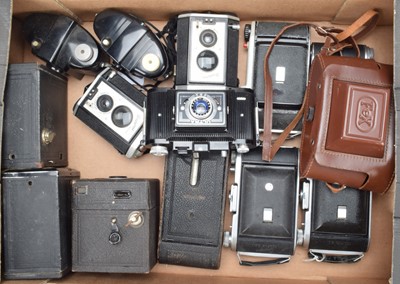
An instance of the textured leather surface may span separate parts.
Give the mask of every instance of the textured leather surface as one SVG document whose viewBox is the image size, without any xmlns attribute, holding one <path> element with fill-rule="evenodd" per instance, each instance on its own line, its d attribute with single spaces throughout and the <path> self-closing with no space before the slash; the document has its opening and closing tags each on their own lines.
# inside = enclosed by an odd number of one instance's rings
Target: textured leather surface
<svg viewBox="0 0 400 284">
<path fill-rule="evenodd" d="M 362 191 L 350 188 L 334 194 L 322 181 L 314 180 L 312 191 L 311 227 L 309 249 L 316 250 L 351 251 L 364 252 L 368 250 L 369 240 L 371 205 L 371 193 L 366 191 Z M 345 212 L 345 217 L 339 217 L 339 205 Z"/>
<path fill-rule="evenodd" d="M 199 175 L 197 184 L 193 186 L 189 184 L 190 178 L 192 155 L 182 155 L 170 152 L 166 164 L 166 169 L 161 236 L 161 240 L 159 248 L 159 262 L 164 263 L 207 268 L 219 268 L 220 254 L 222 240 L 223 218 L 225 199 L 226 175 L 226 158 L 222 157 L 219 151 L 207 153 L 200 153 Z"/>
<path fill-rule="evenodd" d="M 389 189 L 394 177 L 394 113 L 392 89 L 393 68 L 389 65 L 377 63 L 373 60 L 360 59 L 356 58 L 326 56 L 319 54 L 313 62 L 310 73 L 310 79 L 306 94 L 305 111 L 301 145 L 300 172 L 301 176 L 322 180 L 331 183 L 339 183 L 349 187 L 383 193 Z M 380 109 L 389 113 L 387 114 L 377 113 L 369 114 L 375 124 L 372 130 L 379 126 L 379 122 L 385 121 L 382 127 L 386 132 L 381 140 L 384 142 L 383 157 L 376 157 L 380 149 L 371 152 L 370 147 L 359 147 L 360 143 L 365 145 L 365 141 L 372 141 L 373 135 L 369 136 L 368 131 L 364 132 L 364 139 L 355 139 L 346 142 L 351 144 L 345 147 L 327 149 L 329 130 L 335 127 L 347 129 L 339 123 L 344 123 L 343 117 L 347 112 L 360 110 L 349 109 L 335 110 L 332 106 L 336 104 L 332 89 L 335 81 L 349 82 L 354 85 L 361 86 L 369 91 L 359 92 L 359 98 L 357 103 L 349 105 L 353 107 L 362 105 L 363 100 L 371 98 L 375 99 L 377 92 L 390 92 L 390 95 L 385 96 L 384 106 Z M 354 115 L 352 119 L 360 119 L 360 115 Z M 309 115 L 310 110 L 314 111 L 313 116 Z M 382 119 L 375 119 L 378 115 Z"/>
<path fill-rule="evenodd" d="M 67 121 L 67 78 L 44 66 L 33 63 L 9 64 L 4 100 L 5 107 L 4 116 L 4 130 L 2 164 L 3 168 L 8 169 L 18 169 L 22 170 L 27 169 L 49 167 L 59 167 L 68 166 Z M 49 131 L 55 134 L 54 139 L 48 144 L 42 142 L 42 135 L 45 131 Z"/>
<path fill-rule="evenodd" d="M 148 273 L 156 263 L 157 257 L 157 243 L 159 216 L 159 181 L 154 179 L 110 178 L 106 179 L 80 179 L 73 184 L 72 205 L 73 226 L 72 243 L 72 270 L 83 272 L 107 272 L 130 273 Z M 138 227 L 129 226 L 129 215 L 135 211 L 141 212 L 143 217 L 143 224 Z M 110 243 L 109 237 L 117 229 L 121 238 L 119 242 L 114 244 Z M 111 221 L 115 220 L 115 226 Z"/>
<path fill-rule="evenodd" d="M 4 263 L 4 277 L 8 279 L 29 279 L 60 278 L 70 270 L 71 266 L 71 217 L 70 213 L 71 195 L 71 180 L 79 177 L 79 172 L 72 170 L 61 170 L 7 172 L 3 173 L 3 192 L 4 216 L 3 221 Z"/>
<path fill-rule="evenodd" d="M 298 179 L 298 148 L 282 148 L 277 154 L 271 162 L 261 161 L 261 146 L 243 155 L 241 175 L 240 203 L 239 207 L 237 249 L 237 251 L 270 254 L 292 255 L 294 251 L 296 231 L 297 209 L 296 203 L 298 197 L 297 193 Z M 265 210 L 270 210 L 272 219 L 270 221 L 264 219 Z M 265 188 L 270 186 L 269 191 Z"/>
</svg>

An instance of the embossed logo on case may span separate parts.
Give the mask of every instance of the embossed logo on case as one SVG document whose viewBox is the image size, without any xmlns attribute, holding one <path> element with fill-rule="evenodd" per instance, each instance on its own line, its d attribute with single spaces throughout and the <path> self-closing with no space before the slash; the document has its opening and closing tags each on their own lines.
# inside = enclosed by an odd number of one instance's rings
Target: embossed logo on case
<svg viewBox="0 0 400 284">
<path fill-rule="evenodd" d="M 376 104 L 375 100 L 371 97 L 370 96 L 366 96 L 366 97 L 361 98 L 358 103 L 358 113 L 357 118 L 356 125 L 359 130 L 363 132 L 368 132 L 372 130 L 375 125 L 376 109 Z"/>
<path fill-rule="evenodd" d="M 332 90 L 331 113 L 336 114 L 330 116 L 326 145 L 326 149 L 338 152 L 355 154 L 364 156 L 381 157 L 384 155 L 384 150 L 385 140 L 389 116 L 389 103 L 390 89 L 371 86 L 367 84 L 353 83 L 338 80 L 334 80 Z"/>
<path fill-rule="evenodd" d="M 356 85 L 352 84 L 348 85 L 347 98 L 347 118 L 345 121 L 345 133 L 343 133 L 343 138 L 374 140 L 378 142 L 384 140 L 384 132 L 387 121 L 387 102 L 386 97 L 391 93 L 386 89 L 380 89 L 368 86 Z"/>
</svg>

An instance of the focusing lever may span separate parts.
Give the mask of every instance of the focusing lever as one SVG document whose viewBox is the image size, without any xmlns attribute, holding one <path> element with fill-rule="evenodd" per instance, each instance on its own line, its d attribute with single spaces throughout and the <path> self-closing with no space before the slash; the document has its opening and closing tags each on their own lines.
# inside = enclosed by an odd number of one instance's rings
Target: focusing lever
<svg viewBox="0 0 400 284">
<path fill-rule="evenodd" d="M 200 161 L 199 160 L 199 153 L 197 152 L 193 152 L 191 169 L 190 176 L 190 184 L 191 186 L 195 186 L 197 183 L 198 178 L 199 166 Z"/>
</svg>

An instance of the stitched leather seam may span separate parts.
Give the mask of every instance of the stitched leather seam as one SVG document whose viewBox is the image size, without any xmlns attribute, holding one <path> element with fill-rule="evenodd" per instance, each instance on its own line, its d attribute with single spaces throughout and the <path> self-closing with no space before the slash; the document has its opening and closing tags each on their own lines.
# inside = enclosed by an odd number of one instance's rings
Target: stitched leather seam
<svg viewBox="0 0 400 284">
<path fill-rule="evenodd" d="M 307 96 L 305 106 L 305 116 L 307 111 L 309 107 L 309 99 L 311 90 L 310 85 L 311 85 L 309 82 L 307 89 L 306 88 L 306 93 L 305 95 Z M 309 162 L 306 164 L 304 176 L 308 175 L 309 172 L 314 162 L 314 158 L 311 158 L 311 162 Z M 313 79 L 313 74 L 315 71 L 315 65 L 317 64 L 312 64 L 310 72 L 310 81 L 312 77 Z M 301 145 L 300 149 L 303 149 L 304 141 L 304 136 L 306 135 L 302 135 L 301 138 Z M 303 128 L 302 133 L 306 133 L 305 129 L 307 128 L 306 123 L 305 123 Z M 311 157 L 315 156 L 316 147 L 314 147 L 314 149 L 311 154 L 312 154 Z M 319 54 L 318 53 L 317 58 L 319 58 L 322 56 Z M 318 61 L 321 62 L 321 60 Z"/>
</svg>

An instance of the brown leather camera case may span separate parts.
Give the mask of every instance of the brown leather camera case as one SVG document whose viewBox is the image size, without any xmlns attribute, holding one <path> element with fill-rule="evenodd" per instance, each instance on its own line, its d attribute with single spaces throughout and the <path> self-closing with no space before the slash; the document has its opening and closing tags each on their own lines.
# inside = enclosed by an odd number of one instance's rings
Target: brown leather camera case
<svg viewBox="0 0 400 284">
<path fill-rule="evenodd" d="M 309 82 L 306 95 L 304 120 L 301 145 L 300 170 L 301 176 L 322 180 L 332 184 L 337 184 L 382 193 L 388 190 L 394 177 L 394 113 L 392 89 L 393 73 L 393 66 L 378 63 L 373 60 L 345 57 L 328 56 L 320 54 L 314 60 L 311 67 Z"/>
</svg>

